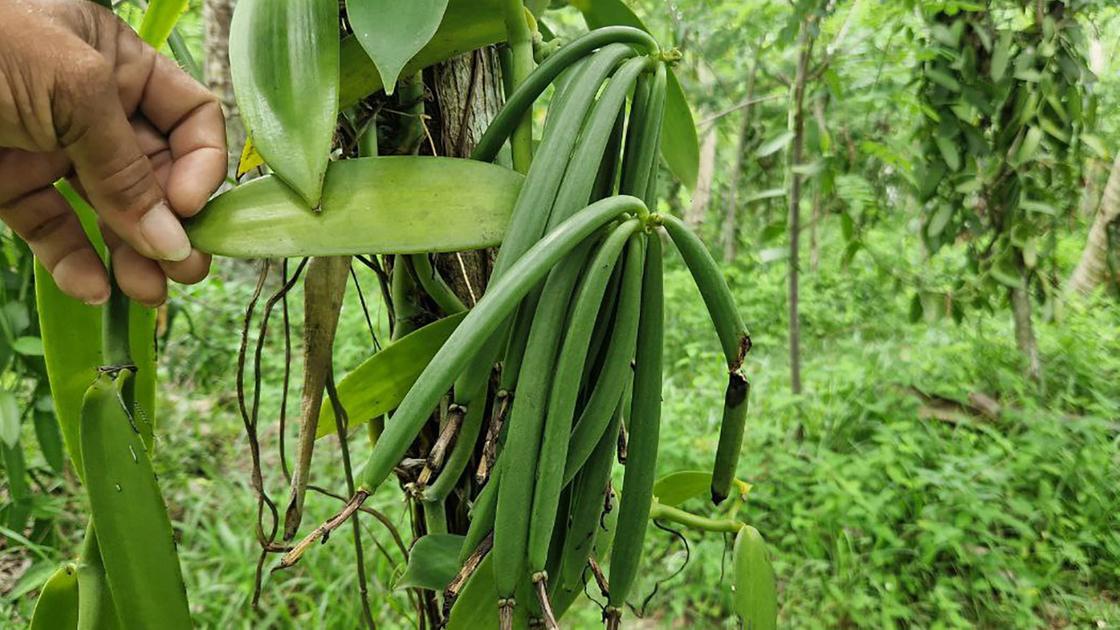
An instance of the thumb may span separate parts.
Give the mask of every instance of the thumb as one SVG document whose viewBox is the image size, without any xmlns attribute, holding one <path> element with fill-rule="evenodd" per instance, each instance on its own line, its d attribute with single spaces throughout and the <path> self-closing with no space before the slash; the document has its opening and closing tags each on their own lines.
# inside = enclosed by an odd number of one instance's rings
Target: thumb
<svg viewBox="0 0 1120 630">
<path fill-rule="evenodd" d="M 64 91 L 79 92 L 79 97 L 55 99 L 56 119 L 67 123 L 59 128 L 59 140 L 71 162 L 91 204 L 111 230 L 144 256 L 152 259 L 175 262 L 184 260 L 192 253 L 189 240 L 177 216 L 171 211 L 148 158 L 140 149 L 135 133 L 124 112 L 109 62 L 99 55 L 91 55 L 81 78 L 59 87 Z M 68 104 L 72 111 L 64 111 Z"/>
</svg>

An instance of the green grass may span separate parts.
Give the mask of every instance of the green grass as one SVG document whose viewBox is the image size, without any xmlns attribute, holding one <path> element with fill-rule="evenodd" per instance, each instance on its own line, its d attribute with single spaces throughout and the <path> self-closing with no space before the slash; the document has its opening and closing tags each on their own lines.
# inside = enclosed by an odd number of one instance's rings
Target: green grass
<svg viewBox="0 0 1120 630">
<path fill-rule="evenodd" d="M 1060 321 L 1037 322 L 1045 369 L 1044 391 L 1023 380 L 1007 314 L 970 314 L 961 326 L 946 318 L 909 322 L 909 293 L 898 277 L 943 274 L 941 266 L 891 253 L 889 270 L 860 254 L 846 269 L 838 262 L 840 246 L 826 239 L 820 269 L 806 274 L 803 309 L 806 394 L 798 399 L 788 393 L 784 263 L 762 264 L 749 253 L 727 270 L 756 342 L 747 367 L 753 386 L 748 433 L 739 475 L 754 487 L 739 517 L 757 527 L 771 544 L 780 582 L 780 615 L 784 627 L 1112 627 L 1120 625 L 1120 536 L 1117 532 L 1120 413 L 1120 306 L 1105 297 L 1065 308 Z M 326 546 L 316 546 L 294 570 L 266 575 L 259 617 L 248 606 L 258 550 L 255 540 L 256 505 L 249 483 L 249 458 L 233 389 L 241 315 L 254 281 L 250 266 L 225 261 L 206 285 L 179 290 L 175 300 L 188 317 L 178 317 L 164 351 L 162 418 L 157 465 L 176 525 L 194 614 L 200 627 L 358 627 L 360 620 L 350 531 L 339 531 Z M 667 370 L 661 472 L 709 468 L 716 444 L 724 379 L 721 354 L 701 302 L 675 254 L 667 263 Z M 651 526 L 645 568 L 634 597 L 636 606 L 662 581 L 645 612 L 657 627 L 734 627 L 728 582 L 730 540 L 686 531 L 689 561 L 679 538 Z M 382 628 L 411 627 L 408 597 L 390 589 L 404 559 L 382 526 L 363 518 L 373 608 Z M 265 482 L 282 512 L 286 497 L 276 450 L 279 383 L 284 365 L 277 309 L 268 346 L 261 414 Z M 996 398 L 1004 411 L 998 421 L 964 414 L 950 421 L 928 418 L 912 389 L 961 400 L 974 391 Z M 58 560 L 77 547 L 85 511 L 72 479 L 52 499 L 61 535 L 45 553 Z M 351 290 L 338 340 L 336 369 L 343 372 L 370 353 L 371 341 L 364 316 Z M 318 448 L 315 469 L 317 483 L 345 495 L 336 439 L 328 438 Z M 408 517 L 396 488 L 383 488 L 372 500 L 407 534 Z M 867 236 L 873 252 L 895 251 L 903 226 L 884 226 Z M 339 506 L 334 499 L 311 495 L 306 523 L 322 521 Z M 574 628 L 597 623 L 599 609 L 584 600 L 570 614 Z M 385 327 L 372 277 L 361 275 L 378 331 Z M 26 619 L 34 603 L 28 592 L 5 614 L 14 624 Z M 684 505 L 700 514 L 714 511 L 703 498 Z M 298 296 L 291 301 L 294 330 L 298 330 L 302 305 Z M 293 383 L 300 381 L 298 341 L 292 366 Z M 363 460 L 365 440 L 355 440 L 354 459 Z M 387 547 L 387 556 L 374 549 L 373 538 Z"/>
</svg>

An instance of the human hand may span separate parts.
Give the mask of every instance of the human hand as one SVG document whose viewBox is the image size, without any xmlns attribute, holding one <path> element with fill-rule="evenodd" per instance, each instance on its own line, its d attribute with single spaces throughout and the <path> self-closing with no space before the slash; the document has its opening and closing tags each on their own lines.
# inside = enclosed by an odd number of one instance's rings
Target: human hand
<svg viewBox="0 0 1120 630">
<path fill-rule="evenodd" d="M 225 178 L 227 164 L 224 120 L 217 99 L 169 59 L 157 53 L 109 11 L 87 0 L 3 0 L 0 4 L 0 218 L 25 240 L 65 293 L 92 305 L 106 302 L 110 290 L 105 268 L 85 236 L 75 214 L 52 184 L 66 176 L 97 211 L 119 287 L 132 298 L 151 307 L 166 300 L 167 278 L 183 283 L 197 283 L 209 272 L 210 256 L 192 249 L 180 219 L 196 214 Z"/>
</svg>

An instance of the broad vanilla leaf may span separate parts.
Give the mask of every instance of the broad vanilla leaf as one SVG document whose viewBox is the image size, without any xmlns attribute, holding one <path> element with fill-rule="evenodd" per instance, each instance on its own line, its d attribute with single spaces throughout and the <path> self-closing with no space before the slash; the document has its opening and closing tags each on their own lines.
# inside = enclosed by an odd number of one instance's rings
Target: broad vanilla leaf
<svg viewBox="0 0 1120 630">
<path fill-rule="evenodd" d="M 441 23 L 448 5 L 448 0 L 411 0 L 404 2 L 397 0 L 347 0 L 348 19 L 358 40 L 378 69 L 387 93 L 392 94 L 403 69 L 412 58 L 431 41 Z"/>
<path fill-rule="evenodd" d="M 337 388 L 339 401 L 348 416 L 351 429 L 396 408 L 436 353 L 466 315 L 461 313 L 431 323 L 393 342 L 363 362 L 340 381 Z M 337 422 L 332 405 L 327 400 L 321 407 L 317 438 L 337 433 Z"/>
<path fill-rule="evenodd" d="M 236 7 L 231 25 L 230 58 L 233 86 L 242 117 L 253 139 L 255 147 L 277 176 L 293 188 L 311 209 L 319 206 L 339 111 L 339 12 L 337 0 L 241 0 Z"/>
<path fill-rule="evenodd" d="M 747 630 L 774 630 L 777 626 L 777 593 L 775 576 L 766 544 L 759 532 L 751 526 L 745 526 L 737 533 L 733 553 L 733 608 L 742 620 L 742 627 Z"/>
<path fill-rule="evenodd" d="M 322 212 L 311 212 L 298 194 L 273 176 L 259 178 L 219 195 L 185 225 L 192 244 L 201 251 L 234 258 L 336 256 L 381 253 L 397 254 L 464 251 L 494 246 L 501 242 L 523 181 L 522 175 L 499 166 L 467 159 L 407 156 L 339 160 L 329 166 L 321 201 Z"/>
</svg>

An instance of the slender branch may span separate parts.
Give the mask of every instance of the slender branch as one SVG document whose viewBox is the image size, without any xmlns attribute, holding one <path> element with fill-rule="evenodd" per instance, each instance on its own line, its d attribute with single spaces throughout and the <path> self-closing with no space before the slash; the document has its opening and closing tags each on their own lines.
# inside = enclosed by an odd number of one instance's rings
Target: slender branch
<svg viewBox="0 0 1120 630">
<path fill-rule="evenodd" d="M 651 507 L 649 518 L 652 521 L 666 521 L 673 522 L 691 529 L 711 532 L 736 533 L 743 527 L 744 523 L 731 519 L 714 519 L 693 514 L 680 509 L 655 502 Z"/>
</svg>

